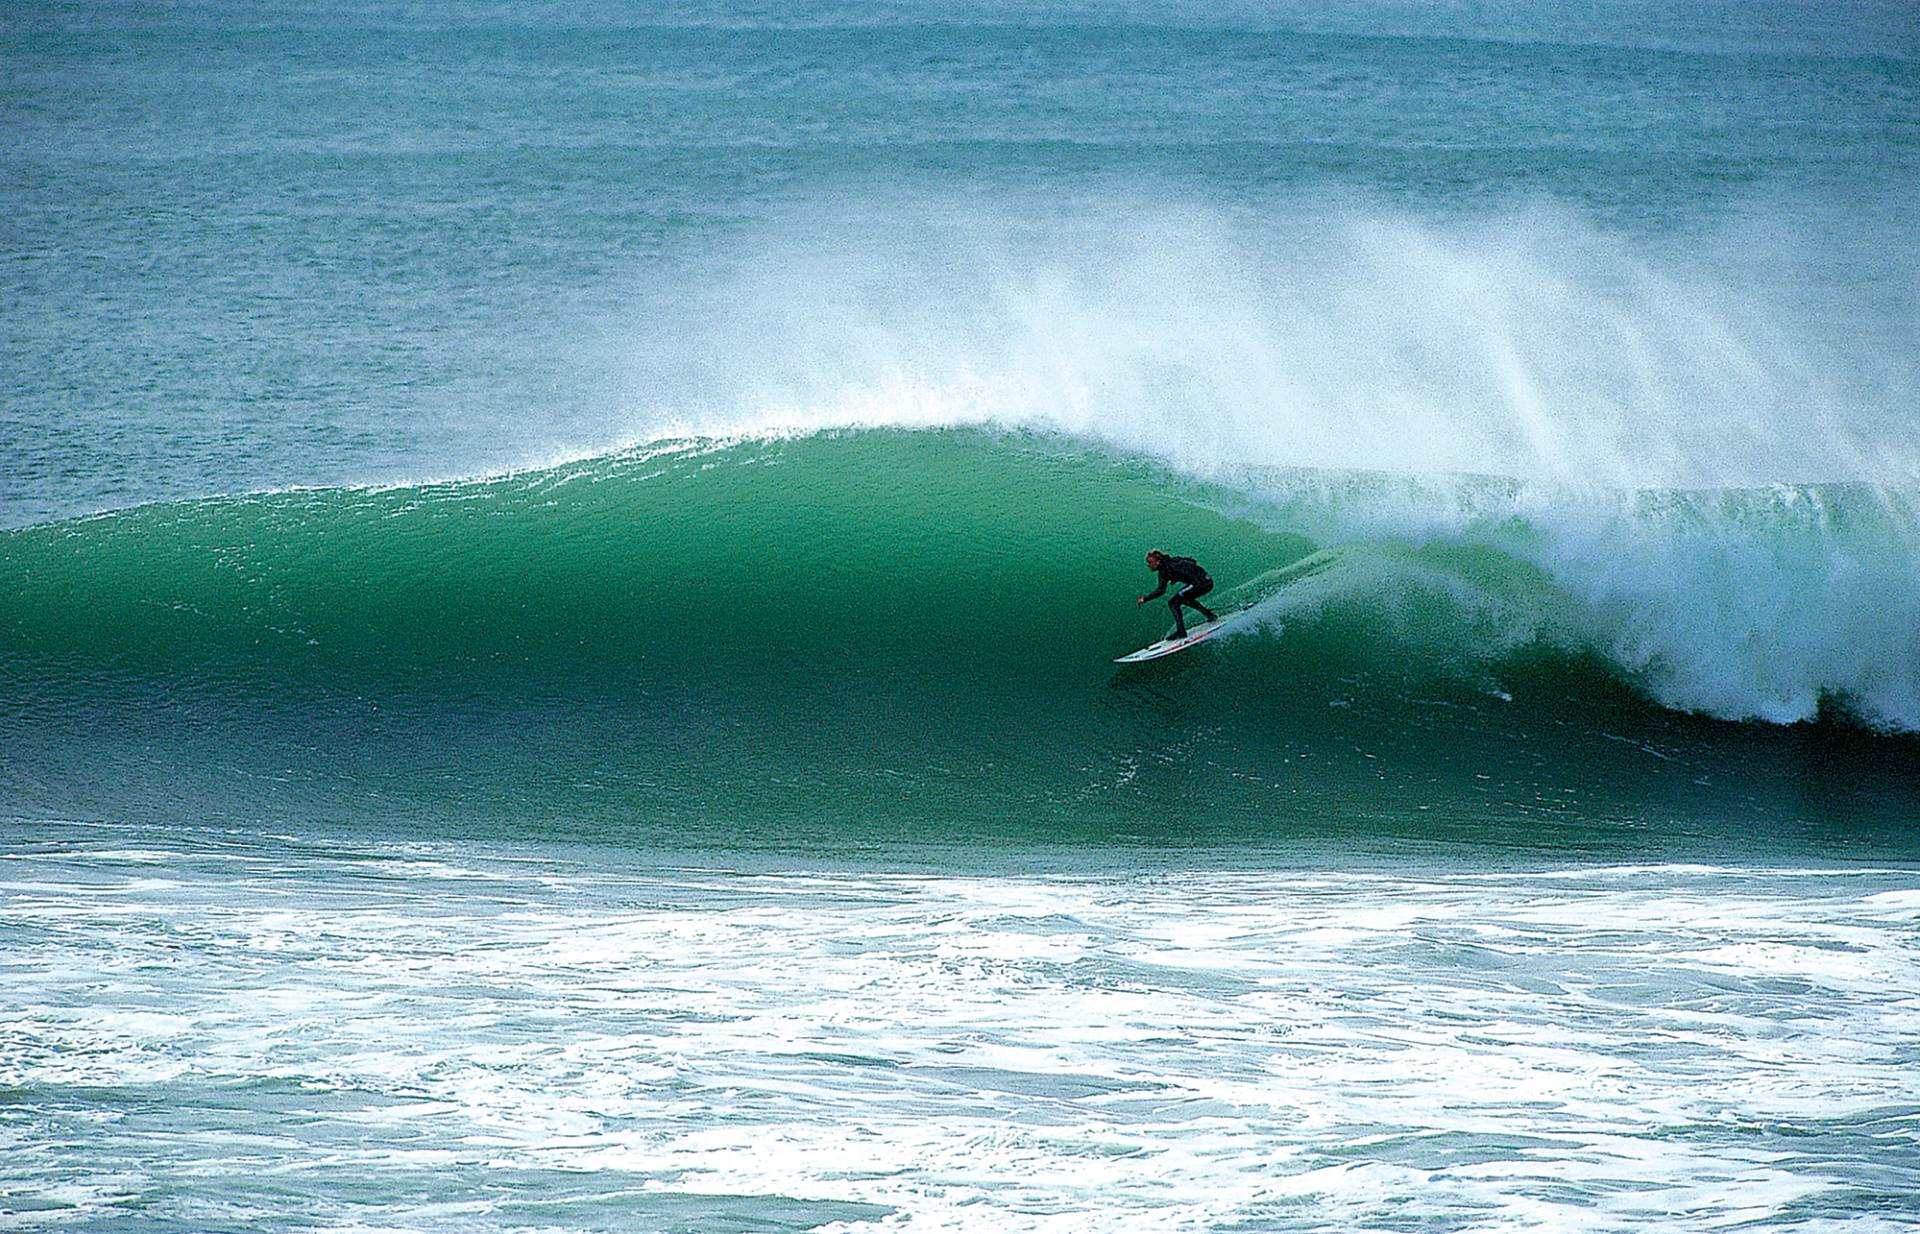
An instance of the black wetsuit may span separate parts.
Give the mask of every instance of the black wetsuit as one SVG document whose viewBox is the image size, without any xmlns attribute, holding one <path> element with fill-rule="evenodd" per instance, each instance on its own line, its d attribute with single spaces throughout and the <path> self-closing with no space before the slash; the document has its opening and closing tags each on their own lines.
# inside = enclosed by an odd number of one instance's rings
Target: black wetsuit
<svg viewBox="0 0 1920 1234">
<path fill-rule="evenodd" d="M 1152 600 L 1165 593 L 1170 584 L 1186 584 L 1176 591 L 1169 601 L 1175 624 L 1175 639 L 1185 637 L 1185 623 L 1182 605 L 1189 606 L 1204 614 L 1208 621 L 1217 620 L 1216 615 L 1198 602 L 1199 598 L 1212 590 L 1215 584 L 1207 573 L 1194 559 L 1185 557 L 1163 557 L 1157 571 L 1160 580 L 1159 587 L 1143 599 Z"/>
</svg>

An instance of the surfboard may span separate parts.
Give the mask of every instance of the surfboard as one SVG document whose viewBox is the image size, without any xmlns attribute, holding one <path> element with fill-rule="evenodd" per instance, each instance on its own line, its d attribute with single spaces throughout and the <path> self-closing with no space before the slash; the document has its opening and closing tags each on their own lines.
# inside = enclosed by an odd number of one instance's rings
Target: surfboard
<svg viewBox="0 0 1920 1234">
<path fill-rule="evenodd" d="M 1115 663 L 1136 663 L 1164 657 L 1198 644 L 1222 629 L 1234 623 L 1242 614 L 1230 614 L 1215 621 L 1189 627 L 1185 637 L 1177 640 L 1163 639 L 1127 655 L 1115 658 Z"/>
</svg>

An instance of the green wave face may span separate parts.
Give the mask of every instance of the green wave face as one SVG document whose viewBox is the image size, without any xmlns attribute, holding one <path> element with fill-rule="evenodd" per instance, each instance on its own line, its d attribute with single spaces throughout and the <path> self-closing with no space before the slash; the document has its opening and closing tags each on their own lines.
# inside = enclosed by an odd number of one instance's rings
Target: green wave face
<svg viewBox="0 0 1920 1234">
<path fill-rule="evenodd" d="M 1105 674 L 1106 656 L 1159 636 L 1130 601 L 1154 582 L 1140 558 L 1153 537 L 1206 551 L 1226 578 L 1306 556 L 1310 543 L 1231 521 L 1173 493 L 1169 479 L 1138 464 L 991 443 L 976 434 L 882 432 L 723 446 L 682 445 L 508 478 L 396 489 L 298 492 L 150 507 L 11 534 L 3 543 L 11 594 L 4 625 L 13 650 L 142 674 L 244 683 L 352 680 L 367 690 L 420 684 L 515 691 L 622 681 L 642 689 L 680 681 L 837 679 L 850 668 L 956 679 L 997 658 L 1017 657 L 1026 675 L 1056 681 Z"/>
<path fill-rule="evenodd" d="M 1387 836 L 1566 846 L 1666 844 L 1682 817 L 1738 843 L 1764 815 L 1772 838 L 1900 848 L 1915 784 L 1911 741 L 1829 724 L 1797 728 L 1717 723 L 1661 708 L 1595 644 L 1586 609 L 1522 555 L 1470 539 L 1324 544 L 1244 518 L 1244 495 L 1183 480 L 1148 464 L 1044 439 L 891 430 L 722 445 L 683 443 L 498 479 L 390 489 L 296 492 L 148 507 L 0 536 L 0 660 L 9 699 L 0 777 L 30 813 L 144 818 L 193 816 L 553 832 L 664 843 L 712 836 L 825 851 L 912 835 L 932 843 L 1129 837 L 1242 851 L 1249 845 Z M 1241 633 L 1148 666 L 1110 663 L 1165 631 L 1166 607 L 1133 604 L 1154 582 L 1140 558 L 1149 546 L 1199 557 L 1221 582 L 1220 606 L 1256 606 Z"/>
</svg>

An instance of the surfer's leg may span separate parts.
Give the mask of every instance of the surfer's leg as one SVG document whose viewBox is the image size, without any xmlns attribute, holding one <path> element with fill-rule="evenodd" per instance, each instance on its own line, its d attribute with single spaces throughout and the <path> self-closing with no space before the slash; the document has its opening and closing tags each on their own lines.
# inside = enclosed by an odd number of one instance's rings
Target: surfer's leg
<svg viewBox="0 0 1920 1234">
<path fill-rule="evenodd" d="M 1218 617 L 1213 611 L 1200 603 L 1198 598 L 1210 592 L 1215 584 L 1209 579 L 1207 582 L 1189 588 L 1187 592 L 1187 602 L 1203 614 L 1209 622 L 1217 621 Z"/>
<path fill-rule="evenodd" d="M 1191 603 L 1189 593 L 1192 588 L 1183 588 L 1172 596 L 1169 600 L 1169 605 L 1175 625 L 1175 632 L 1172 638 L 1176 640 L 1186 637 L 1184 614 L 1182 608 L 1183 603 Z"/>
</svg>

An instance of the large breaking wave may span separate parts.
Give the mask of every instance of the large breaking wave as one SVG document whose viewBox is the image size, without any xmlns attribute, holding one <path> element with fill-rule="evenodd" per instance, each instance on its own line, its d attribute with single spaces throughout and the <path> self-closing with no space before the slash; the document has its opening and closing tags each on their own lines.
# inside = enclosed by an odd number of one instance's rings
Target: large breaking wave
<svg viewBox="0 0 1920 1234">
<path fill-rule="evenodd" d="M 804 824 L 1065 827 L 1193 841 L 1210 827 L 1305 828 L 1318 837 L 1374 818 L 1520 826 L 1528 841 L 1652 818 L 1779 820 L 1858 809 L 1899 822 L 1913 800 L 1914 658 L 1910 632 L 1912 512 L 1872 488 L 1799 488 L 1646 496 L 1586 523 L 1530 520 L 1510 484 L 1462 484 L 1454 533 L 1324 540 L 1308 533 L 1409 494 L 1381 475 L 1282 474 L 1258 492 L 1195 481 L 1155 464 L 1067 440 L 966 430 L 875 430 L 755 441 L 678 443 L 492 480 L 373 490 L 320 490 L 160 505 L 0 537 L 0 667 L 8 698 L 0 782 L 18 811 L 106 817 L 431 817 L 572 828 L 765 827 L 778 839 Z M 1154 665 L 1116 669 L 1109 659 L 1160 635 L 1167 617 L 1131 603 L 1151 583 L 1138 554 L 1150 542 L 1199 555 L 1223 582 L 1223 603 L 1253 605 L 1261 617 L 1241 634 Z M 1674 707 L 1745 721 L 1821 719 L 1817 749 L 1773 723 L 1722 725 Z"/>
<path fill-rule="evenodd" d="M 1920 526 L 1911 492 L 1882 486 L 1828 485 L 1603 494 L 1484 478 L 1441 481 L 1333 471 L 1242 470 L 1235 485 L 1201 481 L 1067 439 L 963 430 L 874 430 L 786 439 L 677 442 L 503 478 L 401 488 L 318 490 L 163 505 L 6 533 L 0 563 L 9 576 L 2 629 L 11 656 L 189 677 L 321 672 L 377 681 L 455 665 L 524 662 L 555 676 L 699 662 L 703 673 L 824 657 L 989 656 L 1047 647 L 1044 675 L 1081 676 L 1160 630 L 1126 602 L 1144 580 L 1138 552 L 1153 543 L 1200 555 L 1259 620 L 1250 638 L 1286 645 L 1289 630 L 1337 620 L 1354 656 L 1419 656 L 1438 671 L 1481 677 L 1522 652 L 1598 660 L 1659 705 L 1730 720 L 1803 721 L 1830 711 L 1875 728 L 1920 732 Z"/>
<path fill-rule="evenodd" d="M 354 785 L 391 802 L 439 785 L 470 806 L 475 784 L 522 812 L 557 799 L 637 810 L 921 810 L 988 796 L 1081 817 L 1201 796 L 1261 814 L 1324 792 L 1466 802 L 1489 790 L 1524 812 L 1582 785 L 1619 803 L 1663 779 L 1679 794 L 1781 772 L 1785 725 L 1818 720 L 1903 792 L 1920 706 L 1920 454 L 1909 426 L 1914 370 L 1897 285 L 1857 293 L 1893 306 L 1835 329 L 1814 282 L 1791 293 L 1723 235 L 1712 254 L 1668 261 L 1544 208 L 1499 226 L 1347 214 L 1257 230 L 1199 213 L 1025 233 L 935 218 L 818 248 L 797 223 L 708 280 L 661 293 L 684 311 L 629 338 L 598 336 L 634 444 L 487 479 L 283 492 L 159 504 L 0 534 L 0 659 L 14 699 L 5 769 L 15 797 L 72 813 L 81 764 L 115 809 L 152 786 L 151 752 L 327 802 Z M 1162 630 L 1132 604 L 1149 545 L 1198 555 L 1257 618 L 1237 637 L 1148 669 L 1115 674 L 1109 660 Z"/>
<path fill-rule="evenodd" d="M 972 426 L 1053 434 L 1159 463 L 1172 475 L 1216 486 L 1212 502 L 1321 545 L 1371 545 L 1319 583 L 1391 611 L 1398 589 L 1431 577 L 1387 564 L 1426 546 L 1478 547 L 1541 574 L 1556 595 L 1553 605 L 1476 592 L 1470 607 L 1506 615 L 1488 654 L 1543 635 L 1601 658 L 1663 705 L 1727 719 L 1795 722 L 1835 707 L 1873 726 L 1908 731 L 1920 722 L 1920 545 L 1914 501 L 1920 490 L 1920 315 L 1912 207 L 1891 203 L 1752 202 L 1716 225 L 1661 239 L 1603 228 L 1546 201 L 1512 203 L 1500 212 L 1423 218 L 1347 199 L 1278 201 L 1256 212 L 1076 201 L 1038 223 L 1032 210 L 899 204 L 796 214 L 735 245 L 700 288 L 674 285 L 675 326 L 652 321 L 615 363 L 639 436 Z M 1297 590 L 1273 615 L 1310 602 Z"/>
</svg>

